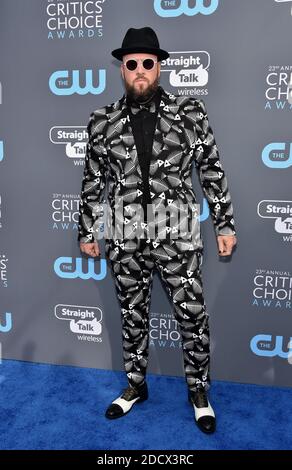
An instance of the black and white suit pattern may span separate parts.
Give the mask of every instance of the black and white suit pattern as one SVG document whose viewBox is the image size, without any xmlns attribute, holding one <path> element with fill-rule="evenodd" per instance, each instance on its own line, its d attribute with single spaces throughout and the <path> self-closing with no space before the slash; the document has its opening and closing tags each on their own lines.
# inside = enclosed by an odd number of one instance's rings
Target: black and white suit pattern
<svg viewBox="0 0 292 470">
<path fill-rule="evenodd" d="M 122 228 L 121 237 L 105 237 L 105 251 L 114 275 L 117 294 L 121 305 L 124 364 L 129 383 L 134 386 L 144 382 L 148 362 L 149 316 L 153 271 L 157 268 L 168 292 L 181 333 L 185 375 L 189 390 L 210 389 L 209 364 L 209 336 L 208 315 L 204 299 L 201 272 L 203 244 L 200 234 L 195 243 L 183 231 L 177 239 L 173 236 L 177 228 L 172 222 L 171 213 L 166 210 L 166 222 L 162 237 L 159 229 L 154 238 L 149 236 L 150 222 L 145 224 L 143 217 L 131 223 L 130 215 L 134 206 L 142 204 L 143 184 L 141 171 L 129 116 L 125 93 L 120 100 L 92 112 L 87 128 L 89 136 L 87 145 L 80 203 L 78 241 L 85 243 L 91 243 L 104 228 L 104 211 L 101 204 L 108 184 L 108 212 L 113 225 Z M 170 207 L 185 207 L 184 214 L 188 221 L 192 220 L 197 201 L 192 185 L 191 175 L 194 162 L 203 191 L 208 201 L 216 235 L 231 235 L 235 233 L 232 204 L 226 178 L 203 100 L 174 95 L 160 87 L 162 92 L 158 112 L 149 171 L 149 185 L 152 207 L 156 210 Z M 123 217 L 116 209 L 116 200 L 123 200 Z M 141 229 L 145 236 L 141 237 Z"/>
</svg>

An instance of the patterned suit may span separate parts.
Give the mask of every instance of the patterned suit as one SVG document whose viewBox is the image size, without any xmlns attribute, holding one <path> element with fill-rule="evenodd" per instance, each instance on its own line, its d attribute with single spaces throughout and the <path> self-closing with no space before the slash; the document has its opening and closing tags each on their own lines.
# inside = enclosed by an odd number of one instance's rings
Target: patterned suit
<svg viewBox="0 0 292 470">
<path fill-rule="evenodd" d="M 217 147 L 203 100 L 174 95 L 160 87 L 162 93 L 154 136 L 149 174 L 149 186 L 153 212 L 162 210 L 164 217 L 162 226 L 157 224 L 154 238 L 151 229 L 154 225 L 153 218 L 146 224 L 142 217 L 130 217 L 142 203 L 143 183 L 125 95 L 119 100 L 91 113 L 87 129 L 89 135 L 81 193 L 78 240 L 87 243 L 99 238 L 110 223 L 118 230 L 114 233 L 107 232 L 105 238 L 105 251 L 114 275 L 117 294 L 121 305 L 124 364 L 129 383 L 134 386 L 144 381 L 148 361 L 149 323 L 149 313 L 153 273 L 155 266 L 159 272 L 174 307 L 174 313 L 180 327 L 186 380 L 190 390 L 208 389 L 210 385 L 209 368 L 209 336 L 208 315 L 204 300 L 201 271 L 203 251 L 203 243 L 200 233 L 196 231 L 196 237 L 190 236 L 191 226 L 197 207 L 196 197 L 193 191 L 191 178 L 193 163 L 196 167 L 204 194 L 208 201 L 216 235 L 235 235 L 232 204 L 225 174 L 220 161 Z M 184 219 L 188 222 L 176 237 L 177 224 L 173 222 L 174 211 L 182 208 L 180 221 Z M 102 204 L 106 183 L 108 183 L 108 198 L 107 215 Z M 118 209 L 121 201 L 123 212 Z"/>
</svg>

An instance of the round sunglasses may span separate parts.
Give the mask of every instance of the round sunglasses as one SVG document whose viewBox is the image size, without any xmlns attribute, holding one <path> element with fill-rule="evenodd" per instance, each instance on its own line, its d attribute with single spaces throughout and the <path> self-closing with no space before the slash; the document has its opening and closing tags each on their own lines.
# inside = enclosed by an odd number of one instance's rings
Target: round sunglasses
<svg viewBox="0 0 292 470">
<path fill-rule="evenodd" d="M 159 62 L 157 60 L 150 58 L 147 58 L 143 59 L 129 59 L 122 63 L 129 71 L 134 71 L 138 67 L 138 63 L 142 63 L 143 68 L 146 70 L 152 70 L 157 62 Z"/>
</svg>

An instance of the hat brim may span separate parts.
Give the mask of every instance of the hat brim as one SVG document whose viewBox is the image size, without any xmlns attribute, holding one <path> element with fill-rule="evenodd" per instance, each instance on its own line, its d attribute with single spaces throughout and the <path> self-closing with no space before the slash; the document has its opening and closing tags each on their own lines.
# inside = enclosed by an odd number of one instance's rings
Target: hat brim
<svg viewBox="0 0 292 470">
<path fill-rule="evenodd" d="M 124 48 L 120 48 L 116 49 L 111 52 L 112 56 L 121 61 L 122 61 L 124 55 L 133 53 L 142 52 L 153 54 L 157 56 L 159 61 L 160 60 L 164 60 L 168 58 L 170 54 L 166 51 L 162 49 L 158 48 L 153 48 L 145 46 L 132 46 L 134 47 Z"/>
</svg>

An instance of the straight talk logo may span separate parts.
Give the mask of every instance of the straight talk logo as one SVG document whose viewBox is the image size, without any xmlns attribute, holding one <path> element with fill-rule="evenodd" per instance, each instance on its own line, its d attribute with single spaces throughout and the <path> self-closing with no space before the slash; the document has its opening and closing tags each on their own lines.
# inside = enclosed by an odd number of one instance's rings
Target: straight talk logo
<svg viewBox="0 0 292 470">
<path fill-rule="evenodd" d="M 291 4 L 292 0 L 275 0 L 276 3 L 289 3 L 290 2 Z M 292 17 L 292 5 L 291 7 L 291 10 L 290 13 Z"/>
<path fill-rule="evenodd" d="M 258 203 L 257 210 L 259 217 L 264 218 L 274 219 L 274 229 L 278 234 L 282 234 L 283 240 L 285 242 L 292 242 L 292 201 L 274 200 L 263 200 Z"/>
</svg>

